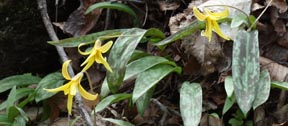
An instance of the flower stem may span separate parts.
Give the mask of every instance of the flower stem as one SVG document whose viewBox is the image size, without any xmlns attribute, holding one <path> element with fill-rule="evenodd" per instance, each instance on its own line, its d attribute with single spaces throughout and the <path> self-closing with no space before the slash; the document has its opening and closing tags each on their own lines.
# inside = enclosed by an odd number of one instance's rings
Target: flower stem
<svg viewBox="0 0 288 126">
<path fill-rule="evenodd" d="M 247 31 L 250 31 L 255 24 L 257 23 L 260 18 L 268 8 L 271 4 L 273 0 L 270 0 L 266 7 L 265 8 L 261 13 L 256 19 L 253 23 L 248 29 Z"/>
</svg>

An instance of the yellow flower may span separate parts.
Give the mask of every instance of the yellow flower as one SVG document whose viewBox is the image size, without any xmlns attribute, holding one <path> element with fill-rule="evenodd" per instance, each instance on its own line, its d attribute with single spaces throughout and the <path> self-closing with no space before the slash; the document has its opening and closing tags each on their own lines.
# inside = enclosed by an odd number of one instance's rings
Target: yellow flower
<svg viewBox="0 0 288 126">
<path fill-rule="evenodd" d="M 62 70 L 62 74 L 65 79 L 70 80 L 69 82 L 64 85 L 57 88 L 51 89 L 43 89 L 49 92 L 55 92 L 63 91 L 65 95 L 68 95 L 67 109 L 69 114 L 71 115 L 72 107 L 73 98 L 76 94 L 77 91 L 79 91 L 80 95 L 84 98 L 88 100 L 95 100 L 98 96 L 98 94 L 94 95 L 89 93 L 82 87 L 80 83 L 83 76 L 83 72 L 78 73 L 77 75 L 72 78 L 70 76 L 68 72 L 68 65 L 71 60 L 70 60 L 63 62 Z"/>
<path fill-rule="evenodd" d="M 208 37 L 209 43 L 211 40 L 212 34 L 212 30 L 213 30 L 221 37 L 227 40 L 229 40 L 229 38 L 225 35 L 222 32 L 217 22 L 217 20 L 223 19 L 227 17 L 229 14 L 229 12 L 227 8 L 222 12 L 214 13 L 209 10 L 206 7 L 204 10 L 205 14 L 201 13 L 196 7 L 193 7 L 193 11 L 196 18 L 201 21 L 205 21 L 206 23 L 206 27 L 205 31 L 203 35 L 204 36 Z"/>
<path fill-rule="evenodd" d="M 85 65 L 85 66 L 82 70 L 82 72 L 85 71 L 91 67 L 95 60 L 98 63 L 103 64 L 108 71 L 112 72 L 112 70 L 110 66 L 107 62 L 105 58 L 103 58 L 102 53 L 104 53 L 108 51 L 111 47 L 113 43 L 112 41 L 107 42 L 105 45 L 101 46 L 101 42 L 100 40 L 96 40 L 96 41 L 93 48 L 90 51 L 86 52 L 82 52 L 80 49 L 81 46 L 85 45 L 85 43 L 81 43 L 78 47 L 78 50 L 80 54 L 85 55 L 89 55 L 85 61 L 81 64 L 81 66 Z"/>
</svg>

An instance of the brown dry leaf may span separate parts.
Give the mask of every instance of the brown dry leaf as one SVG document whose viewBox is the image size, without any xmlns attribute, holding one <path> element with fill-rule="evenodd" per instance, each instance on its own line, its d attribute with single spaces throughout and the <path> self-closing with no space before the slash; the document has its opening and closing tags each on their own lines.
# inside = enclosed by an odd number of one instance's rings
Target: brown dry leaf
<svg viewBox="0 0 288 126">
<path fill-rule="evenodd" d="M 271 60 L 263 57 L 260 57 L 260 63 L 262 67 L 263 68 L 267 68 L 269 71 L 271 78 L 271 80 L 280 81 L 281 81 L 281 82 L 285 80 L 285 79 L 288 75 L 288 68 L 284 66 L 274 62 L 274 61 Z"/>
<path fill-rule="evenodd" d="M 287 49 L 288 49 L 288 32 L 286 32 L 283 37 L 280 38 L 277 42 L 278 44 Z"/>
<path fill-rule="evenodd" d="M 286 0 L 273 0 L 271 4 L 273 5 L 271 6 L 275 6 L 278 10 L 279 8 L 279 12 L 282 13 L 286 12 L 288 8 L 288 6 Z M 266 4 L 267 3 L 271 0 L 266 0 Z"/>
<path fill-rule="evenodd" d="M 288 116 L 288 104 L 287 104 L 283 106 L 275 112 L 274 111 L 273 115 L 276 119 L 277 121 L 275 122 L 279 123 L 283 123 L 287 122 Z"/>
<path fill-rule="evenodd" d="M 79 36 L 84 35 L 92 29 L 101 15 L 102 9 L 96 9 L 88 14 L 86 15 L 84 14 L 87 8 L 94 3 L 99 2 L 101 2 L 101 0 L 81 0 L 83 3 L 82 7 L 80 4 L 79 8 L 72 12 L 67 20 L 64 24 L 63 31 L 66 33 L 68 33 L 74 36 Z"/>
<path fill-rule="evenodd" d="M 270 11 L 270 18 L 272 23 L 274 27 L 274 31 L 276 31 L 278 35 L 278 36 L 282 36 L 284 35 L 286 31 L 286 26 L 284 25 L 286 25 L 283 20 L 279 18 L 280 16 L 279 17 L 278 9 L 276 8 L 271 8 Z"/>
<path fill-rule="evenodd" d="M 220 44 L 218 37 L 213 33 L 211 42 L 208 42 L 207 38 L 204 37 L 199 34 L 201 34 L 200 32 L 196 32 L 190 36 L 188 36 L 182 39 L 182 42 L 181 47 L 185 49 L 185 54 L 194 56 L 201 65 L 201 72 L 203 75 L 207 75 L 214 72 L 218 70 L 219 71 L 221 72 L 226 70 L 230 65 L 229 63 L 229 59 L 224 55 L 222 47 Z"/>
<path fill-rule="evenodd" d="M 222 126 L 222 122 L 221 119 L 216 117 L 212 115 L 209 115 L 209 119 L 208 123 L 209 121 L 209 126 Z"/>
<path fill-rule="evenodd" d="M 175 10 L 180 7 L 180 4 L 176 1 L 158 1 L 159 7 L 160 5 L 160 10 L 164 11 L 171 10 Z"/>
</svg>

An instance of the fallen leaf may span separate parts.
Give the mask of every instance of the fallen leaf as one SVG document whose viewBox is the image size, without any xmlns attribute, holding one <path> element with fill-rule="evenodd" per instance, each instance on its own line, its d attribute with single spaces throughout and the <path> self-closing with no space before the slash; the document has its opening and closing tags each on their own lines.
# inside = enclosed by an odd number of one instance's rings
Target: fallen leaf
<svg viewBox="0 0 288 126">
<path fill-rule="evenodd" d="M 278 10 L 279 8 L 279 12 L 282 13 L 286 12 L 288 8 L 288 6 L 286 0 L 273 0 L 271 4 L 273 5 L 271 6 L 275 6 Z M 266 4 L 267 3 L 271 0 L 266 0 Z"/>
<path fill-rule="evenodd" d="M 72 12 L 67 20 L 64 24 L 63 31 L 66 33 L 68 33 L 74 36 L 79 36 L 84 35 L 92 29 L 101 15 L 102 9 L 96 9 L 94 10 L 90 13 L 86 15 L 84 14 L 87 8 L 91 5 L 96 2 L 102 2 L 98 0 L 83 0 L 83 5 L 81 5 L 73 12 Z"/>
<path fill-rule="evenodd" d="M 287 76 L 288 74 L 288 69 L 287 67 L 274 62 L 274 61 L 271 60 L 263 57 L 260 57 L 260 63 L 262 67 L 263 68 L 267 68 L 269 71 L 271 78 L 271 80 L 279 81 L 283 82 Z"/>
</svg>

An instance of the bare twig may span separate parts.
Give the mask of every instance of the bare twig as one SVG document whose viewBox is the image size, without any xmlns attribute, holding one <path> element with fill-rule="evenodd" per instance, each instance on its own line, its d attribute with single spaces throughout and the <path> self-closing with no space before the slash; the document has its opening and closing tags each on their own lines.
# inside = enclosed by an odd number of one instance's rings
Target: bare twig
<svg viewBox="0 0 288 126">
<path fill-rule="evenodd" d="M 47 9 L 47 5 L 46 0 L 37 0 L 39 10 L 40 10 L 43 22 L 50 37 L 53 41 L 55 41 L 59 40 L 55 32 L 52 24 L 48 15 Z M 78 104 L 78 110 L 81 115 L 85 120 L 87 125 L 89 126 L 93 126 L 93 123 L 90 116 L 86 110 L 85 110 L 83 106 L 82 99 L 79 93 L 77 93 L 75 97 L 75 100 Z M 69 59 L 66 53 L 65 52 L 64 48 L 59 46 L 56 46 L 57 51 L 60 57 L 62 62 L 63 62 Z M 71 66 L 72 65 L 69 65 L 68 70 L 70 75 L 73 76 L 75 75 Z"/>
</svg>

